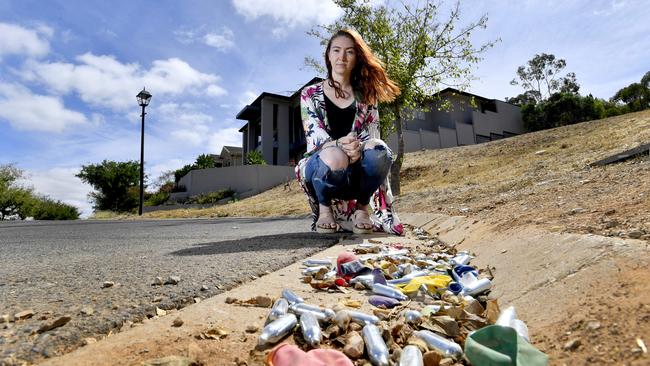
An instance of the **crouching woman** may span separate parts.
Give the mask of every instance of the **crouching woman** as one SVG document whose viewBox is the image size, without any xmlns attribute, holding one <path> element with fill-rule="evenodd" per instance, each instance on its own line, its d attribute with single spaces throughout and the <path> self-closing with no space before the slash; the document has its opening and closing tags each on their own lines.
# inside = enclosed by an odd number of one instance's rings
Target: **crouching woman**
<svg viewBox="0 0 650 366">
<path fill-rule="evenodd" d="M 334 34 L 329 41 L 325 53 L 325 60 L 328 74 L 326 80 L 306 87 L 301 92 L 301 107 L 302 121 L 307 143 L 307 152 L 296 168 L 296 175 L 308 197 L 313 214 L 312 230 L 327 233 L 343 230 L 364 233 L 379 231 L 402 235 L 403 228 L 392 208 L 393 199 L 388 179 L 393 157 L 392 151 L 380 138 L 378 103 L 392 101 L 400 92 L 399 87 L 389 79 L 381 64 L 358 33 L 348 28 Z"/>
</svg>

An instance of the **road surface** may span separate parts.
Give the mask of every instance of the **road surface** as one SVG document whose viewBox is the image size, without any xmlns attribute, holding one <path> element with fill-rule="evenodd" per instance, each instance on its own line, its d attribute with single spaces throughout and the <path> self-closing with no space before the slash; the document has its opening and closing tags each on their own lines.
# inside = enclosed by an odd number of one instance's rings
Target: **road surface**
<svg viewBox="0 0 650 366">
<path fill-rule="evenodd" d="M 0 324 L 0 363 L 10 364 L 15 360 L 36 361 L 72 350 L 80 346 L 87 337 L 99 338 L 119 329 L 130 321 L 137 323 L 156 314 L 156 309 L 176 309 L 192 303 L 196 297 L 205 298 L 285 266 L 337 242 L 341 235 L 321 235 L 309 232 L 309 219 L 218 218 L 214 219 L 125 221 L 29 222 L 0 222 L 0 316 L 32 309 L 34 315 L 29 319 Z M 38 334 L 38 328 L 63 316 L 70 316 L 71 320 L 64 326 Z M 151 286 L 157 276 L 165 280 L 172 276 L 181 277 L 177 285 Z M 114 283 L 112 287 L 102 288 L 106 281 Z"/>
</svg>

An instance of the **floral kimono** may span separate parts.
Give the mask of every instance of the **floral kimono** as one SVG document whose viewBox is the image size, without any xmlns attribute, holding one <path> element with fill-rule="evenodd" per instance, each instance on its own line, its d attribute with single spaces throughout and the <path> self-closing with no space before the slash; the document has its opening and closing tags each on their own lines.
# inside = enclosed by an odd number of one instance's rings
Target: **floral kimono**
<svg viewBox="0 0 650 366">
<path fill-rule="evenodd" d="M 316 196 L 310 193 L 304 178 L 306 163 L 310 156 L 318 152 L 323 144 L 332 140 L 329 133 L 330 129 L 327 117 L 323 85 L 325 81 L 305 87 L 301 92 L 301 111 L 303 127 L 306 136 L 307 150 L 304 158 L 299 161 L 295 171 L 302 188 L 308 197 L 310 206 L 312 210 L 312 231 L 316 231 L 316 224 L 319 214 L 319 203 Z M 374 231 L 381 231 L 399 235 L 403 235 L 403 227 L 393 209 L 393 198 L 387 177 L 370 199 L 371 211 L 370 216 Z M 356 113 L 352 128 L 361 142 L 375 138 L 380 139 L 378 109 L 376 105 L 362 103 L 356 94 Z M 352 231 L 353 227 L 352 217 L 356 206 L 356 200 L 349 200 L 333 199 L 331 205 L 333 217 L 338 225 L 344 230 Z M 393 153 L 389 150 L 389 156 Z"/>
</svg>

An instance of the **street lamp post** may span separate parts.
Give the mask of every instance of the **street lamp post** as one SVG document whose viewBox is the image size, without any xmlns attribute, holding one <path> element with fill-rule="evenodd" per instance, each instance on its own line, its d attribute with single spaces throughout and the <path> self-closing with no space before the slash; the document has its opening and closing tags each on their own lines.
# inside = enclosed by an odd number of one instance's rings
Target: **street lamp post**
<svg viewBox="0 0 650 366">
<path fill-rule="evenodd" d="M 145 109 L 149 102 L 152 96 L 144 87 L 143 90 L 138 93 L 136 97 L 139 105 L 142 107 L 141 122 L 141 143 L 140 166 L 140 188 L 139 211 L 139 215 L 141 216 L 143 211 L 144 189 L 144 131 Z"/>
</svg>

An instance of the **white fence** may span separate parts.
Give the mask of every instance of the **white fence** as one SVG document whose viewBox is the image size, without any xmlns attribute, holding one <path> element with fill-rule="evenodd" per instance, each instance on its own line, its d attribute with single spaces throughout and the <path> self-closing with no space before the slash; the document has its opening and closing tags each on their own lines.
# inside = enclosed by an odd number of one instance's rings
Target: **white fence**
<svg viewBox="0 0 650 366">
<path fill-rule="evenodd" d="M 187 192 L 181 192 L 173 193 L 170 198 L 176 200 L 193 196 L 227 189 L 231 189 L 237 192 L 238 197 L 242 198 L 254 195 L 291 180 L 295 179 L 294 168 L 289 166 L 257 165 L 245 165 L 239 166 L 193 170 L 179 180 L 179 186 L 184 186 Z"/>
</svg>

